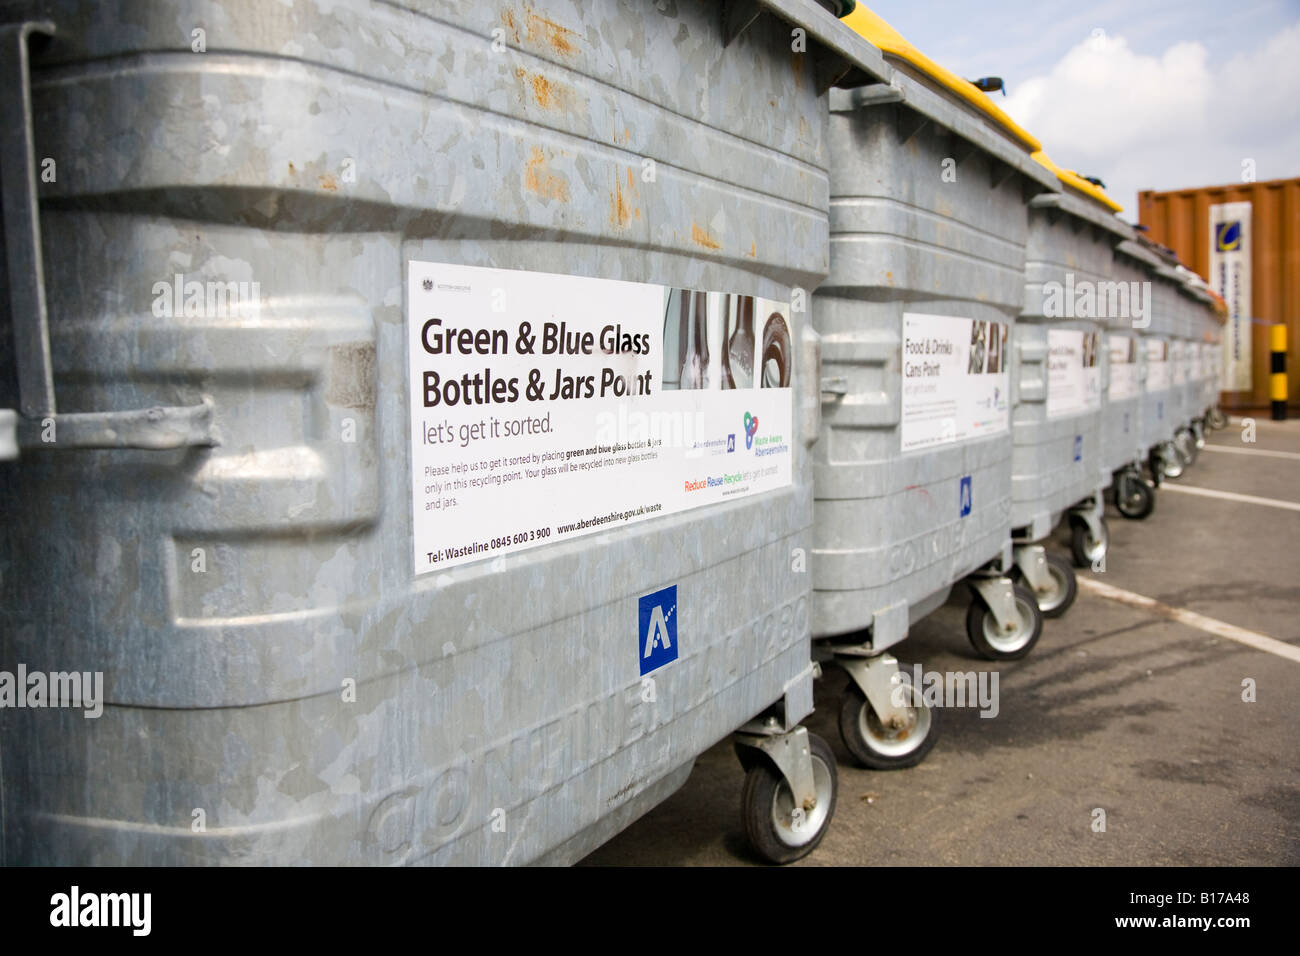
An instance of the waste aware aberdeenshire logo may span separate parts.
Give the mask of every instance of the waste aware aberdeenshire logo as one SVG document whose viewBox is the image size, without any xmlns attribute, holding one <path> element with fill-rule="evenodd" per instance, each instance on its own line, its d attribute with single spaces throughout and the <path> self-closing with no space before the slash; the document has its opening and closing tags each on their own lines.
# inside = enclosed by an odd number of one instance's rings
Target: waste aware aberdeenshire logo
<svg viewBox="0 0 1300 956">
<path fill-rule="evenodd" d="M 744 416 L 744 424 L 747 450 L 753 448 L 753 442 L 758 426 L 758 421 L 757 417 L 753 416 L 747 411 Z"/>
<path fill-rule="evenodd" d="M 642 676 L 677 659 L 677 589 L 674 585 L 639 598 L 638 620 L 640 671 Z"/>
<path fill-rule="evenodd" d="M 1240 220 L 1216 224 L 1216 251 L 1223 252 L 1237 251 L 1240 247 L 1242 230 Z"/>
</svg>

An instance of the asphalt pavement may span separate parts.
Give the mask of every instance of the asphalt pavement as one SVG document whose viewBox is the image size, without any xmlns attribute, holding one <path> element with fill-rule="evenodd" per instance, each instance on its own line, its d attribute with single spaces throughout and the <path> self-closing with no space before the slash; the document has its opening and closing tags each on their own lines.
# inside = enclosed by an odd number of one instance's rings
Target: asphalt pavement
<svg viewBox="0 0 1300 956">
<path fill-rule="evenodd" d="M 1154 513 L 1144 521 L 1125 520 L 1108 504 L 1111 545 L 1104 572 L 1081 570 L 1079 599 L 1065 617 L 1048 621 L 1038 646 L 1024 661 L 994 664 L 973 654 L 963 624 L 969 597 L 963 586 L 894 650 L 901 663 L 943 672 L 998 671 L 998 716 L 984 719 L 977 708 L 945 708 L 937 746 L 919 766 L 901 771 L 869 771 L 856 766 L 840 739 L 835 713 L 846 678 L 834 668 L 816 686 L 816 711 L 804 724 L 829 742 L 838 759 L 839 791 L 834 820 L 819 849 L 796 865 L 1300 865 L 1300 660 L 1266 639 L 1300 650 L 1300 421 L 1275 423 L 1257 416 L 1253 443 L 1239 419 L 1208 437 L 1208 446 L 1181 478 L 1160 488 Z M 703 755 L 683 789 L 583 861 L 591 865 L 757 865 L 740 827 L 741 768 L 726 740 Z M 1088 589 L 1089 578 L 1161 604 L 1163 608 L 1136 607 Z M 1050 547 L 1068 555 L 1066 538 L 1057 537 Z"/>
</svg>

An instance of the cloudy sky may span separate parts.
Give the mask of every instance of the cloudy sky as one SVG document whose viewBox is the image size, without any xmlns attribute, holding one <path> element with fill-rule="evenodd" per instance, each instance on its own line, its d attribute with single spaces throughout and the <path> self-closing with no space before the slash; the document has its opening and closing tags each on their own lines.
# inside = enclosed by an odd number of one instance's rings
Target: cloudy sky
<svg viewBox="0 0 1300 956">
<path fill-rule="evenodd" d="M 1109 0 L 1088 4 L 1035 0 L 920 0 L 867 0 L 867 4 L 932 59 L 969 78 L 998 74 L 1006 80 L 1008 95 L 994 94 L 998 103 L 1043 142 L 1046 152 L 1062 166 L 1104 179 L 1112 196 L 1125 207 L 1123 217 L 1136 221 L 1136 193 L 1142 189 L 1171 189 L 1242 181 L 1243 160 L 1253 160 L 1257 180 L 1300 176 L 1300 0 L 1244 0 L 1236 4 L 1215 0 Z"/>
</svg>

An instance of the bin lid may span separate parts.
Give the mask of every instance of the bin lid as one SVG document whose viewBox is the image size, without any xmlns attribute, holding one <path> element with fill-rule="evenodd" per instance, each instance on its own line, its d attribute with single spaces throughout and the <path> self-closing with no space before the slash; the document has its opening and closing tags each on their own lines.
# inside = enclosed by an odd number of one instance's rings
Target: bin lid
<svg viewBox="0 0 1300 956">
<path fill-rule="evenodd" d="M 1130 224 L 1118 218 L 1109 207 L 1104 207 L 1088 198 L 1083 197 L 1066 190 L 1060 190 L 1035 196 L 1030 203 L 1031 207 L 1055 209 L 1070 215 L 1079 220 L 1096 225 L 1111 234 L 1111 241 L 1116 243 L 1131 240 L 1135 232 Z"/>
<path fill-rule="evenodd" d="M 1223 324 L 1223 320 L 1228 316 L 1228 307 L 1225 299 L 1211 288 L 1206 291 L 1210 298 L 1212 308 L 1215 314 L 1220 320 L 1220 324 Z"/>
<path fill-rule="evenodd" d="M 1059 167 L 1041 148 L 1033 153 L 1032 158 L 1053 172 L 1063 183 L 1080 192 L 1109 209 L 1114 213 L 1122 211 L 1123 207 L 1112 199 L 1098 186 L 1080 176 L 1077 172 Z"/>
<path fill-rule="evenodd" d="M 1134 238 L 1123 241 L 1116 248 L 1117 252 L 1122 253 L 1146 266 L 1153 271 L 1163 265 L 1158 256 L 1139 242 L 1135 232 Z"/>
<path fill-rule="evenodd" d="M 843 18 L 843 22 L 887 55 L 893 56 L 907 63 L 989 118 L 1023 148 L 1030 153 L 1041 151 L 1041 143 L 994 104 L 990 98 L 972 83 L 931 60 L 913 46 L 882 18 L 861 4 L 857 4 L 854 9 Z"/>
<path fill-rule="evenodd" d="M 1180 263 L 1175 268 L 1183 283 L 1185 292 L 1202 303 L 1209 304 L 1211 300 L 1208 294 L 1209 284 L 1200 276 Z"/>
</svg>

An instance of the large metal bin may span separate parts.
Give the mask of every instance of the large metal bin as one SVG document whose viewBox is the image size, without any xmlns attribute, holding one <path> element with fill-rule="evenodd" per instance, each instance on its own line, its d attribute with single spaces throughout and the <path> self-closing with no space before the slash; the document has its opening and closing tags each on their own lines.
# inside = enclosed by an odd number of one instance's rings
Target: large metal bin
<svg viewBox="0 0 1300 956">
<path fill-rule="evenodd" d="M 1106 330 L 1131 327 L 1134 309 L 1128 290 L 1111 279 L 1115 246 L 1132 232 L 1113 213 L 1089 200 L 1066 191 L 1036 197 L 1031 203 L 1024 289 L 1024 305 L 1016 327 L 1017 400 L 1012 415 L 1013 456 L 1011 522 L 1019 545 L 1043 541 L 1069 510 L 1075 564 L 1093 568 L 1104 559 L 1109 539 L 1103 515 L 1102 490 L 1111 480 L 1101 463 Z M 1050 616 L 1066 611 L 1074 590 L 1069 564 L 1052 556 L 1052 581 L 1039 592 L 1040 607 Z"/>
<path fill-rule="evenodd" d="M 1160 262 L 1151 252 L 1141 246 L 1131 234 L 1116 247 L 1111 270 L 1112 281 L 1128 286 L 1130 301 L 1140 301 L 1142 314 L 1126 327 L 1120 322 L 1107 331 L 1106 397 L 1103 406 L 1102 451 L 1102 469 L 1113 476 L 1113 491 L 1117 509 L 1126 518 L 1143 519 L 1154 509 L 1154 491 L 1141 472 L 1150 448 L 1150 435 L 1146 420 L 1147 337 L 1154 319 L 1154 304 L 1150 275 Z"/>
<path fill-rule="evenodd" d="M 1053 188 L 1054 181 L 1007 128 L 967 106 L 934 68 L 880 22 L 859 10 L 845 21 L 895 52 L 893 81 L 832 92 L 829 147 L 831 166 L 831 249 L 829 277 L 814 297 L 813 320 L 822 339 L 823 430 L 814 451 L 815 489 L 813 632 L 852 677 L 841 710 L 840 728 L 853 755 L 871 767 L 907 766 L 921 759 L 934 741 L 933 713 L 891 706 L 888 693 L 897 663 L 885 651 L 906 637 L 910 625 L 945 602 L 953 584 L 983 568 L 969 621 L 975 646 L 989 656 L 1008 659 L 1028 653 L 1042 626 L 1032 595 L 1003 576 L 1009 562 L 1011 344 L 1020 305 L 1028 196 Z"/>
<path fill-rule="evenodd" d="M 822 835 L 833 808 L 834 759 L 797 724 L 811 709 L 810 578 L 813 464 L 805 449 L 818 435 L 814 342 L 800 293 L 827 272 L 826 87 L 854 65 L 830 13 L 802 0 L 775 0 L 740 11 L 708 3 L 60 2 L 39 5 L 49 26 L 4 29 L 3 99 L 6 251 L 1 406 L 21 405 L 19 460 L 0 465 L 0 667 L 103 675 L 102 711 L 7 708 L 0 713 L 5 863 L 520 863 L 577 859 L 680 786 L 694 757 L 744 724 L 747 825 L 773 859 L 797 857 Z M 480 394 L 501 401 L 491 382 L 526 357 L 479 356 L 494 321 L 511 322 L 509 338 L 547 302 L 571 334 L 599 314 L 625 331 L 649 311 L 671 330 L 694 302 L 734 318 L 746 297 L 780 320 L 753 353 L 727 353 L 771 374 L 721 392 L 716 362 L 701 381 L 710 394 L 651 391 L 656 401 L 695 402 L 705 430 L 664 442 L 701 481 L 759 460 L 784 475 L 682 504 L 680 475 L 609 477 L 597 499 L 625 492 L 624 511 L 522 486 L 496 506 L 475 505 L 479 540 L 443 539 L 450 489 L 506 479 L 485 453 L 478 477 L 441 475 L 442 436 L 417 368 L 436 341 L 491 366 Z M 565 426 L 553 446 L 587 455 L 603 424 L 659 407 L 631 401 L 527 406 L 506 425 L 542 432 L 543 406 Z M 428 336 L 443 306 L 472 316 L 460 335 Z M 25 33 L 56 32 L 32 44 L 30 116 Z M 421 506 L 447 508 L 425 534 Z M 607 359 L 621 373 L 641 370 L 630 356 Z M 537 507 L 513 524 L 521 493 Z"/>
<path fill-rule="evenodd" d="M 1151 315 L 1149 328 L 1142 330 L 1145 368 L 1143 397 L 1144 439 L 1149 449 L 1148 457 L 1153 479 L 1158 484 L 1163 477 L 1179 477 L 1184 465 L 1174 449 L 1174 436 L 1180 425 L 1182 394 L 1174 387 L 1175 365 L 1175 346 L 1181 339 L 1185 326 L 1179 312 L 1179 289 L 1181 282 L 1173 265 L 1153 244 L 1139 236 L 1138 242 L 1142 250 L 1150 255 Z"/>
<path fill-rule="evenodd" d="M 1189 405 L 1191 413 L 1191 425 L 1198 447 L 1202 447 L 1204 431 L 1217 403 L 1217 381 L 1214 351 L 1218 342 L 1220 326 L 1213 297 L 1206 281 L 1192 271 L 1184 269 L 1181 273 L 1184 281 L 1184 291 L 1191 301 L 1188 306 L 1189 324 Z"/>
</svg>

